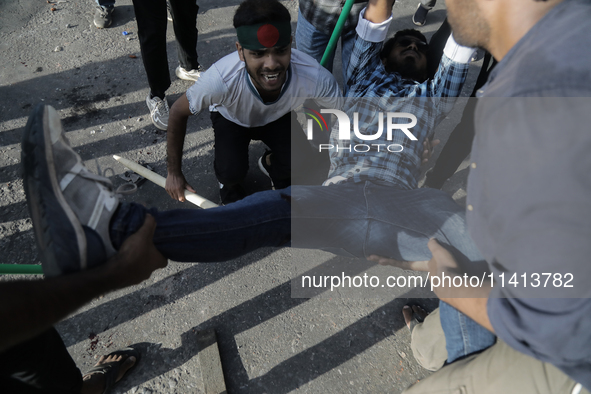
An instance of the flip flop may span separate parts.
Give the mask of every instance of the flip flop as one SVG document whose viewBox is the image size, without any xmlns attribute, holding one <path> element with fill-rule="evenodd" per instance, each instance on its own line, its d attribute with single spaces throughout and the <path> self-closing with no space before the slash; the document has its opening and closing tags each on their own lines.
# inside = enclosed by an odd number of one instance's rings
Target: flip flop
<svg viewBox="0 0 591 394">
<path fill-rule="evenodd" d="M 116 381 L 120 368 L 127 359 L 132 356 L 136 358 L 136 362 L 130 369 L 134 368 L 137 364 L 139 360 L 139 352 L 133 348 L 130 347 L 121 349 L 108 354 L 104 357 L 115 356 L 128 356 L 117 362 L 109 362 L 95 366 L 88 371 L 84 376 L 95 374 L 103 374 L 105 379 L 105 388 L 102 394 L 105 394 L 112 388 Z"/>
</svg>

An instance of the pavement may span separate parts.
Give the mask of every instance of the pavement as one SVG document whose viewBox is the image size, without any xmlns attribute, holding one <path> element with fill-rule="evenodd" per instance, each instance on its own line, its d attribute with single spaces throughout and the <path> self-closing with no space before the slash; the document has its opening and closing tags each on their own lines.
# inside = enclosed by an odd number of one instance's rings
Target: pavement
<svg viewBox="0 0 591 394">
<path fill-rule="evenodd" d="M 430 374 L 415 362 L 409 347 L 410 335 L 400 312 L 406 303 L 418 302 L 431 311 L 438 303 L 426 288 L 372 292 L 367 289 L 321 289 L 301 299 L 291 281 L 299 275 L 335 269 L 355 275 L 409 275 L 401 270 L 338 257 L 325 252 L 284 248 L 265 248 L 226 263 L 204 264 L 171 263 L 142 284 L 99 297 L 56 326 L 80 370 L 88 370 L 102 354 L 136 343 L 144 353 L 135 371 L 115 387 L 114 393 L 191 393 L 222 392 L 215 377 L 221 363 L 226 391 L 232 393 L 397 393 Z M 50 4 L 45 1 L 5 0 L 0 3 L 0 115 L 0 251 L 3 263 L 35 264 L 39 262 L 20 176 L 20 137 L 31 109 L 41 101 L 58 109 L 69 139 L 91 170 L 104 173 L 117 185 L 125 182 L 118 176 L 127 170 L 111 158 L 113 154 L 149 164 L 158 174 L 166 175 L 166 133 L 152 126 L 145 102 L 148 88 L 141 57 L 131 0 L 118 0 L 112 26 L 101 31 L 93 26 L 94 1 L 88 0 L 59 0 Z M 185 146 L 184 170 L 190 183 L 206 198 L 218 202 L 218 188 L 212 166 L 213 134 L 207 112 L 190 118 Z M 206 67 L 234 49 L 235 35 L 231 22 L 238 0 L 199 0 L 199 61 Z M 171 200 L 163 189 L 147 181 L 133 196 L 123 198 L 163 209 L 198 209 L 191 205 Z M 171 105 L 191 84 L 173 76 L 178 62 L 171 23 L 167 33 L 169 67 L 173 82 L 166 95 Z M 268 179 L 257 170 L 256 161 L 265 148 L 260 144 L 253 144 L 247 185 L 249 193 L 269 188 Z M 392 31 L 410 27 L 417 1 L 401 0 L 394 6 L 395 20 Z M 444 188 L 461 204 L 465 203 L 466 161 Z M 427 25 L 419 29 L 430 37 L 446 15 L 442 1 L 430 14 Z M 438 129 L 436 135 L 444 141 L 460 118 L 462 108 L 459 104 Z M 472 67 L 464 93 L 469 94 L 478 72 L 479 62 Z M 284 1 L 293 16 L 295 28 L 298 1 Z M 334 75 L 340 76 L 340 62 L 337 56 Z M 0 280 L 21 279 L 25 276 L 13 275 Z"/>
</svg>

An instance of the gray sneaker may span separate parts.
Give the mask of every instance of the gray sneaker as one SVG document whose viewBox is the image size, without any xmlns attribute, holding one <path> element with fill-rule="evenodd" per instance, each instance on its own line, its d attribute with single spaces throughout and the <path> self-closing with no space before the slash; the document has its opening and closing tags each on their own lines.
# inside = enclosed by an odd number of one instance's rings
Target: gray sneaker
<svg viewBox="0 0 591 394">
<path fill-rule="evenodd" d="M 109 222 L 119 204 L 119 198 L 113 191 L 112 184 L 108 179 L 92 173 L 85 167 L 80 157 L 70 146 L 64 134 L 58 113 L 53 107 L 39 104 L 30 116 L 23 135 L 21 157 L 23 169 L 23 181 L 29 210 L 44 272 L 48 276 L 58 276 L 94 267 L 103 263 L 116 252 L 112 245 L 109 234 Z"/>
<path fill-rule="evenodd" d="M 150 111 L 151 120 L 156 127 L 161 130 L 167 130 L 168 123 L 169 117 L 169 107 L 165 96 L 164 101 L 155 95 L 152 99 L 149 93 L 146 99 L 146 103 Z"/>
<path fill-rule="evenodd" d="M 114 7 L 102 7 L 98 6 L 95 12 L 94 19 L 94 23 L 96 27 L 100 29 L 109 27 L 112 22 L 112 14 L 114 10 Z"/>
</svg>

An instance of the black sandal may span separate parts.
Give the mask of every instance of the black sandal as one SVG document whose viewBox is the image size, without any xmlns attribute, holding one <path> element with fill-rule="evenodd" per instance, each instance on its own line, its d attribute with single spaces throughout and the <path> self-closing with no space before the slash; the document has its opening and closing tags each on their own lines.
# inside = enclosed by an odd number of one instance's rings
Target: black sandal
<svg viewBox="0 0 591 394">
<path fill-rule="evenodd" d="M 87 376 L 95 374 L 103 374 L 105 379 L 105 388 L 102 394 L 106 394 L 113 386 L 116 382 L 117 377 L 119 374 L 120 368 L 127 359 L 132 356 L 136 358 L 136 362 L 130 369 L 134 367 L 139 360 L 139 352 L 133 348 L 129 347 L 127 348 L 121 349 L 108 354 L 105 358 L 112 356 L 128 356 L 116 362 L 109 362 L 94 366 L 83 376 Z"/>
</svg>

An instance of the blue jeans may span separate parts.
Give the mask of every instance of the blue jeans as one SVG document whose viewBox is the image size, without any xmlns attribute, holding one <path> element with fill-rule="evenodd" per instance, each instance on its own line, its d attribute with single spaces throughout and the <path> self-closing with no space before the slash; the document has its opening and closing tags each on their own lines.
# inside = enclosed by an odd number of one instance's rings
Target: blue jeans
<svg viewBox="0 0 591 394">
<path fill-rule="evenodd" d="M 330 36 L 317 30 L 313 25 L 304 18 L 300 11 L 298 11 L 298 19 L 295 37 L 296 37 L 296 45 L 297 49 L 307 54 L 320 62 L 330 40 Z M 351 31 L 341 35 L 341 46 L 342 50 L 341 54 L 342 62 L 343 81 L 346 87 L 347 75 L 347 69 L 349 61 L 355 41 L 356 35 L 355 29 Z M 326 68 L 332 72 L 333 62 L 335 54 L 334 53 L 329 58 Z"/>
<path fill-rule="evenodd" d="M 261 247 L 290 245 L 302 248 L 316 248 L 351 257 L 364 258 L 372 254 L 387 256 L 402 260 L 428 260 L 432 257 L 426 243 L 433 236 L 453 254 L 460 264 L 483 263 L 483 259 L 466 231 L 464 212 L 446 193 L 433 189 L 404 190 L 368 182 L 321 186 L 295 186 L 285 189 L 257 193 L 235 203 L 209 210 L 178 210 L 159 212 L 155 209 L 149 210 L 137 204 L 122 204 L 111 223 L 111 237 L 116 250 L 125 238 L 137 230 L 143 222 L 145 213 L 150 212 L 158 222 L 154 237 L 154 244 L 165 257 L 182 262 L 206 262 L 223 261 L 237 257 Z M 446 337 L 449 362 L 492 345 L 496 339 L 494 335 L 450 306 L 442 303 L 441 320 Z"/>
<path fill-rule="evenodd" d="M 113 8 L 115 5 L 115 0 L 95 0 L 96 4 L 100 7 L 105 8 Z"/>
</svg>

